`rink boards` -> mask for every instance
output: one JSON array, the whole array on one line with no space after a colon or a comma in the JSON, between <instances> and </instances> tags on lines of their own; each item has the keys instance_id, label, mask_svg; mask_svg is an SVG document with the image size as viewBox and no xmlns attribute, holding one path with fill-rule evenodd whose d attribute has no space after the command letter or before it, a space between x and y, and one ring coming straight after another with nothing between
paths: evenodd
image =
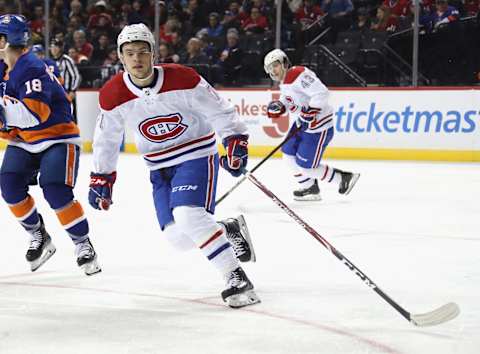
<instances>
[{"instance_id":1,"label":"rink boards","mask_svg":"<svg viewBox=\"0 0 480 354\"><path fill-rule=\"evenodd\" d=\"M429 88L428 90L398 89L332 89L330 100L335 110L335 136L326 153L326 157L345 159L424 160L455 161L480 161L480 89L468 88ZM274 147L280 143L288 131L290 123L287 115L272 122L265 114L267 103L279 97L279 91L234 89L232 90L219 90L220 94L234 104L238 113L248 126L250 134L250 153L254 156L264 156ZM85 151L90 151L96 117L99 111L97 91L80 91L77 96L78 104L78 114ZM136 152L131 131L126 132L124 149L128 152Z\"/></svg>"}]
</instances>

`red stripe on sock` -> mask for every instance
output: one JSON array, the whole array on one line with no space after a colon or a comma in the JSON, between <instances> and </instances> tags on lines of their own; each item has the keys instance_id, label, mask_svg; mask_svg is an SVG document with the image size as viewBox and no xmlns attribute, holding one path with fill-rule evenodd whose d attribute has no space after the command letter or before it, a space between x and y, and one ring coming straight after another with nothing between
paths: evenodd
<instances>
[{"instance_id":1,"label":"red stripe on sock","mask_svg":"<svg viewBox=\"0 0 480 354\"><path fill-rule=\"evenodd\" d=\"M200 250L201 249L205 247L209 244L215 240L223 234L223 230L219 229L216 233L214 233L212 237L211 237L205 242L200 246Z\"/></svg>"}]
</instances>

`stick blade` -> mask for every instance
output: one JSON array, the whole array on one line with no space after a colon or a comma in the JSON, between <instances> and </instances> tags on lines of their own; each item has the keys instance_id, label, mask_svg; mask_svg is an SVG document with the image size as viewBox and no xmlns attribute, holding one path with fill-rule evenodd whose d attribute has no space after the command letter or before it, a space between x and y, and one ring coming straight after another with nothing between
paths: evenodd
<instances>
[{"instance_id":1,"label":"stick blade","mask_svg":"<svg viewBox=\"0 0 480 354\"><path fill-rule=\"evenodd\" d=\"M422 327L438 325L453 319L459 315L460 311L459 306L455 303L451 302L444 305L439 308L429 312L422 314L412 314L410 320L414 325Z\"/></svg>"}]
</instances>

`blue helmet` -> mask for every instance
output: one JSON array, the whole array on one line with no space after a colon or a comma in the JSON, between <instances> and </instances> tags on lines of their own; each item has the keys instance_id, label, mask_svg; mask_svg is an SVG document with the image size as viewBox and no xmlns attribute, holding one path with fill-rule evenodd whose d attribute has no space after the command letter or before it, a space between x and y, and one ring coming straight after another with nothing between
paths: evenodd
<instances>
[{"instance_id":1,"label":"blue helmet","mask_svg":"<svg viewBox=\"0 0 480 354\"><path fill-rule=\"evenodd\" d=\"M43 53L45 52L44 48L42 44L37 44L32 46L32 52L35 53Z\"/></svg>"},{"instance_id":2,"label":"blue helmet","mask_svg":"<svg viewBox=\"0 0 480 354\"><path fill-rule=\"evenodd\" d=\"M30 35L28 26L25 16L20 15L7 14L0 16L0 34L7 36L7 41L9 45L16 46L27 46L28 40L30 39Z\"/></svg>"}]
</instances>

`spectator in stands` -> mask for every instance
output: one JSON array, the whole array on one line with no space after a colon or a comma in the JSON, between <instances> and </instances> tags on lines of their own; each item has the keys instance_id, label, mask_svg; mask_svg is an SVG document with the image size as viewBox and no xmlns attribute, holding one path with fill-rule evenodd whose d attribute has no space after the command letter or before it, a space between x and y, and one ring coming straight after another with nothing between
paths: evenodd
<instances>
[{"instance_id":1,"label":"spectator in stands","mask_svg":"<svg viewBox=\"0 0 480 354\"><path fill-rule=\"evenodd\" d=\"M118 54L116 46L112 45L109 50L109 54L103 63L103 66L101 70L101 81L100 85L96 85L99 87L111 77L121 71L123 67L118 57Z\"/></svg>"},{"instance_id":2,"label":"spectator in stands","mask_svg":"<svg viewBox=\"0 0 480 354\"><path fill-rule=\"evenodd\" d=\"M83 54L89 60L90 60L93 53L93 49L94 49L93 45L89 42L87 41L85 32L82 30L78 30L74 32L73 36L73 40L74 44L73 47L75 47L79 54Z\"/></svg>"},{"instance_id":3,"label":"spectator in stands","mask_svg":"<svg viewBox=\"0 0 480 354\"><path fill-rule=\"evenodd\" d=\"M162 42L159 46L159 57L157 58L157 62L160 63L176 63L180 61L180 57L176 54L172 54L172 52L168 44Z\"/></svg>"},{"instance_id":4,"label":"spectator in stands","mask_svg":"<svg viewBox=\"0 0 480 354\"><path fill-rule=\"evenodd\" d=\"M171 37L171 41L170 45L171 51L173 54L177 54L180 58L185 58L187 54L185 41L183 37L179 31L177 31L172 33Z\"/></svg>"},{"instance_id":5,"label":"spectator in stands","mask_svg":"<svg viewBox=\"0 0 480 354\"><path fill-rule=\"evenodd\" d=\"M83 8L82 3L78 0L72 0L70 4L70 12L68 17L71 18L74 16L76 16L80 19L82 24L86 24L88 20L88 15L84 9Z\"/></svg>"},{"instance_id":6,"label":"spectator in stands","mask_svg":"<svg viewBox=\"0 0 480 354\"><path fill-rule=\"evenodd\" d=\"M87 57L83 54L78 51L75 47L72 47L68 49L68 55L74 62L77 66L82 65L87 65L89 61Z\"/></svg>"},{"instance_id":7,"label":"spectator in stands","mask_svg":"<svg viewBox=\"0 0 480 354\"><path fill-rule=\"evenodd\" d=\"M209 37L219 37L223 36L223 30L224 32L223 25L220 23L219 18L219 14L216 12L211 12L209 16L209 24L207 28L206 26L207 32Z\"/></svg>"},{"instance_id":8,"label":"spectator in stands","mask_svg":"<svg viewBox=\"0 0 480 354\"><path fill-rule=\"evenodd\" d=\"M313 4L313 0L303 0L303 6L300 7L295 14L295 20L299 25L301 30L304 30L310 27L315 23L318 23L324 14L320 6Z\"/></svg>"},{"instance_id":9,"label":"spectator in stands","mask_svg":"<svg viewBox=\"0 0 480 354\"><path fill-rule=\"evenodd\" d=\"M390 10L382 6L380 6L377 10L376 16L371 25L371 29L375 31L384 32L384 31L389 32L395 32L398 24L398 17L390 15Z\"/></svg>"},{"instance_id":10,"label":"spectator in stands","mask_svg":"<svg viewBox=\"0 0 480 354\"><path fill-rule=\"evenodd\" d=\"M465 4L464 6L466 14L467 17L475 16L479 13L480 7L480 1L478 0L465 0Z\"/></svg>"},{"instance_id":11,"label":"spectator in stands","mask_svg":"<svg viewBox=\"0 0 480 354\"><path fill-rule=\"evenodd\" d=\"M237 18L229 9L224 12L224 16L221 22L222 26L223 24L224 31L228 31L228 29L233 28L240 30L241 26L240 22Z\"/></svg>"},{"instance_id":12,"label":"spectator in stands","mask_svg":"<svg viewBox=\"0 0 480 354\"><path fill-rule=\"evenodd\" d=\"M362 32L371 28L371 20L370 15L368 11L365 7L360 7L357 11L357 18L354 22L351 27L352 30L356 31L360 31Z\"/></svg>"},{"instance_id":13,"label":"spectator in stands","mask_svg":"<svg viewBox=\"0 0 480 354\"><path fill-rule=\"evenodd\" d=\"M185 64L195 65L202 64L208 64L209 60L205 53L202 50L202 45L201 41L197 38L193 37L187 43L187 55L184 61Z\"/></svg>"},{"instance_id":14,"label":"spectator in stands","mask_svg":"<svg viewBox=\"0 0 480 354\"><path fill-rule=\"evenodd\" d=\"M178 20L174 18L171 18L167 20L165 24L160 26L160 40L163 42L168 43L172 43L172 34L175 32L180 31L181 27L181 25Z\"/></svg>"},{"instance_id":15,"label":"spectator in stands","mask_svg":"<svg viewBox=\"0 0 480 354\"><path fill-rule=\"evenodd\" d=\"M234 29L230 29L227 33L226 37L227 39L227 45L220 55L219 62L221 68L223 72L223 83L226 85L234 85L238 84L240 78L242 66L243 56L243 52L239 46L239 35L238 31Z\"/></svg>"},{"instance_id":16,"label":"spectator in stands","mask_svg":"<svg viewBox=\"0 0 480 354\"><path fill-rule=\"evenodd\" d=\"M343 31L347 29L351 26L352 20L353 5L351 0L324 0L321 7L323 12L327 14L327 25L331 27L330 36L331 42L335 43L338 32Z\"/></svg>"},{"instance_id":17,"label":"spectator in stands","mask_svg":"<svg viewBox=\"0 0 480 354\"><path fill-rule=\"evenodd\" d=\"M94 13L88 18L87 27L89 30L106 31L110 31L113 27L113 22L112 18L107 9L107 3L102 0L95 2Z\"/></svg>"},{"instance_id":18,"label":"spectator in stands","mask_svg":"<svg viewBox=\"0 0 480 354\"><path fill-rule=\"evenodd\" d=\"M250 12L250 16L243 21L242 22L242 28L246 34L259 33L264 33L268 29L268 25L267 18L261 14L259 9L253 6Z\"/></svg>"},{"instance_id":19,"label":"spectator in stands","mask_svg":"<svg viewBox=\"0 0 480 354\"><path fill-rule=\"evenodd\" d=\"M109 53L110 47L110 40L109 36L105 33L101 33L98 37L96 44L94 44L94 50L92 55L91 62L94 65L102 65L104 61L107 57Z\"/></svg>"},{"instance_id":20,"label":"spectator in stands","mask_svg":"<svg viewBox=\"0 0 480 354\"><path fill-rule=\"evenodd\" d=\"M33 18L30 22L30 27L33 35L39 36L43 36L44 26L45 26L44 19L44 8L42 4L43 3L39 3L34 6L33 17Z\"/></svg>"},{"instance_id":21,"label":"spectator in stands","mask_svg":"<svg viewBox=\"0 0 480 354\"><path fill-rule=\"evenodd\" d=\"M76 101L75 99L76 91L79 87L81 81L81 77L79 72L72 58L65 54L64 53L64 47L63 43L55 39L53 39L50 45L50 52L52 57L55 61L60 71L60 75L63 79L63 85L66 91L67 95L69 99L72 103L72 111L75 122L77 121L76 114Z\"/></svg>"},{"instance_id":22,"label":"spectator in stands","mask_svg":"<svg viewBox=\"0 0 480 354\"><path fill-rule=\"evenodd\" d=\"M187 16L188 21L190 24L193 32L195 32L207 25L207 15L205 12L204 7L200 5L198 0L189 0L186 9L185 7L185 12Z\"/></svg>"},{"instance_id":23,"label":"spectator in stands","mask_svg":"<svg viewBox=\"0 0 480 354\"><path fill-rule=\"evenodd\" d=\"M145 16L142 12L142 4L140 1L136 0L132 2L132 10L128 18L128 24L145 23Z\"/></svg>"},{"instance_id":24,"label":"spectator in stands","mask_svg":"<svg viewBox=\"0 0 480 354\"><path fill-rule=\"evenodd\" d=\"M389 16L397 19L401 17L409 16L411 14L410 7L410 6L412 2L411 0L384 0L381 6Z\"/></svg>"},{"instance_id":25,"label":"spectator in stands","mask_svg":"<svg viewBox=\"0 0 480 354\"><path fill-rule=\"evenodd\" d=\"M458 20L459 18L459 11L454 7L448 5L448 0L436 0L435 5L435 10L425 16L421 19L421 23L426 27L427 31L436 31L441 27L449 24Z\"/></svg>"}]
</instances>

